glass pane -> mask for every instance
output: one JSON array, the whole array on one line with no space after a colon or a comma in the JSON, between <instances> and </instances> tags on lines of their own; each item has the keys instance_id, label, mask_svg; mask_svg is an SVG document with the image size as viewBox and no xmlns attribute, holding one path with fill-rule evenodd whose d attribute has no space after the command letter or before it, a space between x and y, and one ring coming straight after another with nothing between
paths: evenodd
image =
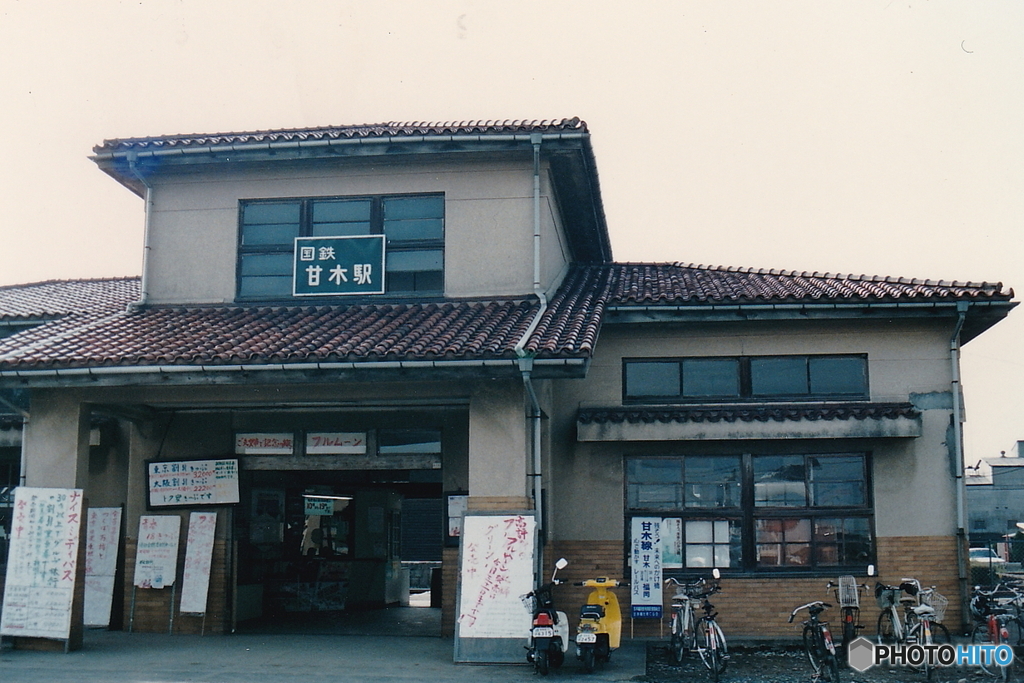
<instances>
[{"instance_id":1,"label":"glass pane","mask_svg":"<svg viewBox=\"0 0 1024 683\"><path fill-rule=\"evenodd\" d=\"M686 567L710 567L714 566L714 545L706 544L708 545L686 545Z\"/></svg>"},{"instance_id":2,"label":"glass pane","mask_svg":"<svg viewBox=\"0 0 1024 683\"><path fill-rule=\"evenodd\" d=\"M784 547L784 564L792 566L808 566L811 562L810 544L803 543L799 544L786 543Z\"/></svg>"},{"instance_id":3,"label":"glass pane","mask_svg":"<svg viewBox=\"0 0 1024 683\"><path fill-rule=\"evenodd\" d=\"M255 254L242 254L241 259L241 273L242 277L253 275L287 275L290 283L293 269L293 259L291 253L257 253ZM290 293L292 285L288 284L288 292Z\"/></svg>"},{"instance_id":4,"label":"glass pane","mask_svg":"<svg viewBox=\"0 0 1024 683\"><path fill-rule=\"evenodd\" d=\"M242 229L242 246L267 245L279 245L291 247L294 243L294 239L299 235L299 224L281 223L265 224L244 225Z\"/></svg>"},{"instance_id":5,"label":"glass pane","mask_svg":"<svg viewBox=\"0 0 1024 683\"><path fill-rule=\"evenodd\" d=\"M843 554L841 561L845 564L864 564L870 561L871 555L871 544L870 521L866 518L845 518L843 522L843 530L842 539Z\"/></svg>"},{"instance_id":6,"label":"glass pane","mask_svg":"<svg viewBox=\"0 0 1024 683\"><path fill-rule=\"evenodd\" d=\"M811 505L826 507L841 507L860 506L866 504L866 486L863 456L813 456L807 458L811 483Z\"/></svg>"},{"instance_id":7,"label":"glass pane","mask_svg":"<svg viewBox=\"0 0 1024 683\"><path fill-rule=\"evenodd\" d=\"M730 558L734 556L738 558L738 553L735 548L730 547L730 545L714 545L714 567L727 568L733 566Z\"/></svg>"},{"instance_id":8,"label":"glass pane","mask_svg":"<svg viewBox=\"0 0 1024 683\"><path fill-rule=\"evenodd\" d=\"M757 456L753 458L755 507L790 507L807 505L806 493L804 456Z\"/></svg>"},{"instance_id":9,"label":"glass pane","mask_svg":"<svg viewBox=\"0 0 1024 683\"><path fill-rule=\"evenodd\" d=\"M631 484L627 486L628 504L630 508L635 509L674 510L680 508L680 485L658 484Z\"/></svg>"},{"instance_id":10,"label":"glass pane","mask_svg":"<svg viewBox=\"0 0 1024 683\"><path fill-rule=\"evenodd\" d=\"M384 225L384 233L389 244L393 242L421 240L440 240L444 238L443 223L442 219L415 219L417 220L386 221Z\"/></svg>"},{"instance_id":11,"label":"glass pane","mask_svg":"<svg viewBox=\"0 0 1024 683\"><path fill-rule=\"evenodd\" d=\"M729 456L727 457L689 457L684 460L684 474L686 502L686 507L737 507L740 503L740 487L741 481L739 456Z\"/></svg>"},{"instance_id":12,"label":"glass pane","mask_svg":"<svg viewBox=\"0 0 1024 683\"><path fill-rule=\"evenodd\" d=\"M800 395L808 394L806 357L755 358L751 359L751 388L753 396Z\"/></svg>"},{"instance_id":13,"label":"glass pane","mask_svg":"<svg viewBox=\"0 0 1024 683\"><path fill-rule=\"evenodd\" d=\"M865 487L863 482L830 482L826 483L815 483L811 484L812 505L822 507L855 507L864 505L865 499Z\"/></svg>"},{"instance_id":14,"label":"glass pane","mask_svg":"<svg viewBox=\"0 0 1024 683\"><path fill-rule=\"evenodd\" d=\"M247 225L252 224L292 223L298 225L300 218L300 204L297 202L264 203L251 203L243 206L243 223Z\"/></svg>"},{"instance_id":15,"label":"glass pane","mask_svg":"<svg viewBox=\"0 0 1024 683\"><path fill-rule=\"evenodd\" d=\"M425 196L423 197L400 197L384 198L384 221L400 219L423 218L444 218L444 196Z\"/></svg>"},{"instance_id":16,"label":"glass pane","mask_svg":"<svg viewBox=\"0 0 1024 683\"><path fill-rule=\"evenodd\" d=\"M682 462L678 459L653 459L631 458L627 462L627 475L629 483L666 483L679 484L682 480Z\"/></svg>"},{"instance_id":17,"label":"glass pane","mask_svg":"<svg viewBox=\"0 0 1024 683\"><path fill-rule=\"evenodd\" d=\"M842 522L840 519L822 518L815 521L814 526L814 542L837 543L842 530Z\"/></svg>"},{"instance_id":18,"label":"glass pane","mask_svg":"<svg viewBox=\"0 0 1024 683\"><path fill-rule=\"evenodd\" d=\"M686 521L686 541L689 543L712 543L714 539L713 536L713 528L714 522L710 521Z\"/></svg>"},{"instance_id":19,"label":"glass pane","mask_svg":"<svg viewBox=\"0 0 1024 683\"><path fill-rule=\"evenodd\" d=\"M855 455L851 456L809 456L810 469L809 473L811 481L820 482L833 482L860 481L864 479L864 465L863 456Z\"/></svg>"},{"instance_id":20,"label":"glass pane","mask_svg":"<svg viewBox=\"0 0 1024 683\"><path fill-rule=\"evenodd\" d=\"M780 542L783 538L783 520L771 519L756 520L755 527L756 541L759 543Z\"/></svg>"},{"instance_id":21,"label":"glass pane","mask_svg":"<svg viewBox=\"0 0 1024 683\"><path fill-rule=\"evenodd\" d=\"M819 566L835 566L841 564L840 557L839 546L830 544L820 544L815 546L815 563Z\"/></svg>"},{"instance_id":22,"label":"glass pane","mask_svg":"<svg viewBox=\"0 0 1024 683\"><path fill-rule=\"evenodd\" d=\"M821 358L811 357L809 361L810 389L811 393L817 395L850 395L863 396L867 394L867 384L866 361L863 357L825 357Z\"/></svg>"},{"instance_id":23,"label":"glass pane","mask_svg":"<svg viewBox=\"0 0 1024 683\"><path fill-rule=\"evenodd\" d=\"M783 557L782 544L760 544L756 545L757 561L758 566L778 566L782 564Z\"/></svg>"},{"instance_id":24,"label":"glass pane","mask_svg":"<svg viewBox=\"0 0 1024 683\"><path fill-rule=\"evenodd\" d=\"M811 539L811 521L808 519L787 519L783 521L783 532L786 541L802 541L809 542Z\"/></svg>"},{"instance_id":25,"label":"glass pane","mask_svg":"<svg viewBox=\"0 0 1024 683\"><path fill-rule=\"evenodd\" d=\"M243 276L240 282L239 295L243 298L275 298L290 297L292 293L292 276L285 277L277 276Z\"/></svg>"},{"instance_id":26,"label":"glass pane","mask_svg":"<svg viewBox=\"0 0 1024 683\"><path fill-rule=\"evenodd\" d=\"M398 430L379 430L378 435L378 453L383 454L441 454L441 430L396 429Z\"/></svg>"},{"instance_id":27,"label":"glass pane","mask_svg":"<svg viewBox=\"0 0 1024 683\"><path fill-rule=\"evenodd\" d=\"M412 251L391 251L386 254L386 272L434 271L441 270L443 266L443 250L414 250Z\"/></svg>"},{"instance_id":28,"label":"glass pane","mask_svg":"<svg viewBox=\"0 0 1024 683\"><path fill-rule=\"evenodd\" d=\"M680 368L678 362L626 362L626 396L631 397L674 397L679 395L680 387Z\"/></svg>"},{"instance_id":29,"label":"glass pane","mask_svg":"<svg viewBox=\"0 0 1024 683\"><path fill-rule=\"evenodd\" d=\"M682 362L683 370L683 395L690 397L739 397L739 359L687 359Z\"/></svg>"},{"instance_id":30,"label":"glass pane","mask_svg":"<svg viewBox=\"0 0 1024 683\"><path fill-rule=\"evenodd\" d=\"M318 200L313 202L313 223L340 222L369 222L371 213L371 199L356 199L354 200Z\"/></svg>"},{"instance_id":31,"label":"glass pane","mask_svg":"<svg viewBox=\"0 0 1024 683\"><path fill-rule=\"evenodd\" d=\"M444 287L444 276L442 271L424 271L415 273L414 291L421 292L442 292Z\"/></svg>"},{"instance_id":32,"label":"glass pane","mask_svg":"<svg viewBox=\"0 0 1024 683\"><path fill-rule=\"evenodd\" d=\"M371 234L370 222L352 222L350 223L321 223L312 225L312 236L342 236L365 235Z\"/></svg>"}]
</instances>

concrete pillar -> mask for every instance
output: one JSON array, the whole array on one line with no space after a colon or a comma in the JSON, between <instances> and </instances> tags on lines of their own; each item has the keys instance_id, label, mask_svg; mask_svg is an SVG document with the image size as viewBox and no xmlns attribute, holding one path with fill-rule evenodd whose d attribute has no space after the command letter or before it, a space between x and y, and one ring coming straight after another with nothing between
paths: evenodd
<instances>
[{"instance_id":1,"label":"concrete pillar","mask_svg":"<svg viewBox=\"0 0 1024 683\"><path fill-rule=\"evenodd\" d=\"M492 509L523 510L532 508L527 473L529 459L524 391L521 382L489 383L473 393L470 400L469 421L469 504L471 509Z\"/></svg>"},{"instance_id":2,"label":"concrete pillar","mask_svg":"<svg viewBox=\"0 0 1024 683\"><path fill-rule=\"evenodd\" d=\"M88 482L90 419L90 408L74 391L38 390L32 392L30 412L31 417L24 432L26 460L26 485L34 487L85 488Z\"/></svg>"}]
</instances>

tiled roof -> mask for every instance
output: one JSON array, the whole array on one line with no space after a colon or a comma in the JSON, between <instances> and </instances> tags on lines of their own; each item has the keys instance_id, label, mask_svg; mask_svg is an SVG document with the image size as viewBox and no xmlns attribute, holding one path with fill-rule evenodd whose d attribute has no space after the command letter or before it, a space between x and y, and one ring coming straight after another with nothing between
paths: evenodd
<instances>
[{"instance_id":1,"label":"tiled roof","mask_svg":"<svg viewBox=\"0 0 1024 683\"><path fill-rule=\"evenodd\" d=\"M489 301L452 300L433 303L357 303L345 305L283 306L159 307L125 310L123 306L103 307L66 317L0 340L0 371L115 366L278 364L308 362L338 362L438 360L487 360L516 358L515 347L540 309L534 297ZM571 269L524 348L539 358L590 359L608 307L638 305L702 305L728 302L737 306L792 302L830 302L856 305L896 301L1008 301L1013 292L1004 292L1000 284L951 283L883 278L713 268L675 264L606 264L577 266Z\"/></svg>"},{"instance_id":2,"label":"tiled roof","mask_svg":"<svg viewBox=\"0 0 1024 683\"><path fill-rule=\"evenodd\" d=\"M770 422L833 420L848 420L916 418L921 414L911 403L842 403L837 404L713 406L703 407L689 407L585 408L578 412L577 421L581 424L661 423L716 422Z\"/></svg>"},{"instance_id":3,"label":"tiled roof","mask_svg":"<svg viewBox=\"0 0 1024 683\"><path fill-rule=\"evenodd\" d=\"M616 264L608 266L613 283L608 305L654 304L698 304L809 301L828 301L859 302L874 301L1008 299L1013 296L1012 290L1004 291L1001 283L953 282L857 275L721 267L675 263L671 264Z\"/></svg>"},{"instance_id":4,"label":"tiled roof","mask_svg":"<svg viewBox=\"0 0 1024 683\"><path fill-rule=\"evenodd\" d=\"M193 147L212 147L228 145L291 142L332 139L373 138L460 135L492 135L543 132L570 131L587 132L586 124L576 117L568 119L441 122L389 122L385 123L225 133L200 135L174 135L154 137L113 139L107 140L93 149L97 153L135 149Z\"/></svg>"},{"instance_id":5,"label":"tiled roof","mask_svg":"<svg viewBox=\"0 0 1024 683\"><path fill-rule=\"evenodd\" d=\"M120 310L139 298L140 279L135 277L129 278L74 280L54 280L23 285L0 286L0 321L46 319L76 313Z\"/></svg>"}]
</instances>

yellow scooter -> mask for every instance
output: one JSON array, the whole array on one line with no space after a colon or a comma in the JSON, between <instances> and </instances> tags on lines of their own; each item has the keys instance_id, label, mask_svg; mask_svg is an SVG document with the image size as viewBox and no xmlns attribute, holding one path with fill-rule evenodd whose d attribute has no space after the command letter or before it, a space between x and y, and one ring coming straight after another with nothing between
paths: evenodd
<instances>
[{"instance_id":1,"label":"yellow scooter","mask_svg":"<svg viewBox=\"0 0 1024 683\"><path fill-rule=\"evenodd\" d=\"M606 578L596 578L574 583L574 585L588 587L592 589L580 611L580 618L576 635L577 657L581 662L585 671L591 674L599 662L608 662L611 652L620 646L622 618L617 596L609 589L620 586L625 587L628 583Z\"/></svg>"}]
</instances>

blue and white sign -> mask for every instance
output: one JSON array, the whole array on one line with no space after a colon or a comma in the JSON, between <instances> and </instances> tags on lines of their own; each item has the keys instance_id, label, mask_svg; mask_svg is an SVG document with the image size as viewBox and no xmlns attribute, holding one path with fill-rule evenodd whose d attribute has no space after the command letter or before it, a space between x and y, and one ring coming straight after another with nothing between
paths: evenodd
<instances>
[{"instance_id":1,"label":"blue and white sign","mask_svg":"<svg viewBox=\"0 0 1024 683\"><path fill-rule=\"evenodd\" d=\"M332 237L300 237L295 239L293 282L293 296L322 296L383 294L385 290L384 274L385 246L383 235Z\"/></svg>"},{"instance_id":2,"label":"blue and white sign","mask_svg":"<svg viewBox=\"0 0 1024 683\"><path fill-rule=\"evenodd\" d=\"M662 586L663 581L661 527L662 519L658 517L634 517L631 523L631 602L633 618L661 618L663 609Z\"/></svg>"}]
</instances>

